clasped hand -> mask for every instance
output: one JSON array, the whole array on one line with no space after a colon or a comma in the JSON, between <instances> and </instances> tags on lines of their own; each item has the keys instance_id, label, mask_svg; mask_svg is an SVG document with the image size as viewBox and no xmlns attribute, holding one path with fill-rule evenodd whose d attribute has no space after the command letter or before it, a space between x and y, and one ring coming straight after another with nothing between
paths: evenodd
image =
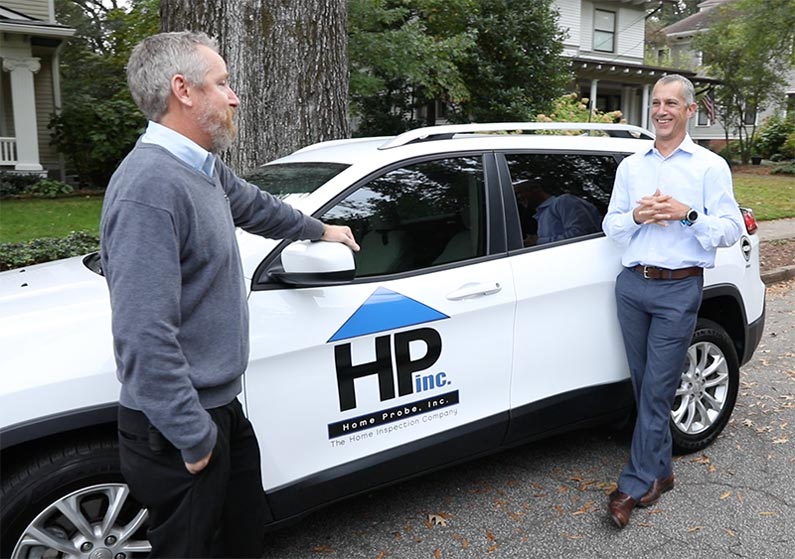
<instances>
[{"instance_id":1,"label":"clasped hand","mask_svg":"<svg viewBox=\"0 0 795 559\"><path fill-rule=\"evenodd\" d=\"M662 226L668 226L668 221L678 221L684 218L690 207L684 204L667 194L662 194L658 188L654 194L646 196L637 201L637 205L633 212L633 217L636 223L641 224L654 224Z\"/></svg>"}]
</instances>

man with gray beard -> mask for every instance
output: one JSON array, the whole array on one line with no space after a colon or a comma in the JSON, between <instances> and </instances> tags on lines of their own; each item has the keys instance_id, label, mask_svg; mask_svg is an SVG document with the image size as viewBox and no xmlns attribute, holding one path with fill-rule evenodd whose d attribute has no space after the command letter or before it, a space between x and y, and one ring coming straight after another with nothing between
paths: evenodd
<instances>
[{"instance_id":1,"label":"man with gray beard","mask_svg":"<svg viewBox=\"0 0 795 559\"><path fill-rule=\"evenodd\" d=\"M127 65L128 83L134 100L149 121L146 131L113 175L106 193L100 226L102 267L110 290L115 357L121 387L118 427L121 470L133 494L149 511L148 536L152 546L151 557L261 557L267 510L261 481L259 446L238 399L249 352L247 293L234 228L267 237L335 241L359 250L349 228L323 224L240 179L216 155L231 144L236 134L234 116L239 100L229 85L226 65L213 40L203 33L182 32L153 35L136 46Z\"/></svg>"}]
</instances>

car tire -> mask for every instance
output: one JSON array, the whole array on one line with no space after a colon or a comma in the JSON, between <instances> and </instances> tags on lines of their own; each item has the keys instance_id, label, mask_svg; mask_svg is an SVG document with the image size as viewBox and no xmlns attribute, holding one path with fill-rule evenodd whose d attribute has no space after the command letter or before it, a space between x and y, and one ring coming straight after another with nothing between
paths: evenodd
<instances>
[{"instance_id":1,"label":"car tire","mask_svg":"<svg viewBox=\"0 0 795 559\"><path fill-rule=\"evenodd\" d=\"M735 405L739 384L739 362L734 344L725 329L715 322L705 319L699 319L689 348L680 386L677 390L671 413L670 423L674 454L686 454L702 450L715 440L727 424Z\"/></svg>"},{"instance_id":2,"label":"car tire","mask_svg":"<svg viewBox=\"0 0 795 559\"><path fill-rule=\"evenodd\" d=\"M5 472L0 497L3 504L0 514L0 556L17 558L50 556L99 557L116 557L122 555L128 559L147 555L151 548L145 535L147 512L130 495L121 475L116 441L108 437L63 445L32 456L12 472ZM104 529L98 529L104 521L109 521Z\"/></svg>"}]
</instances>

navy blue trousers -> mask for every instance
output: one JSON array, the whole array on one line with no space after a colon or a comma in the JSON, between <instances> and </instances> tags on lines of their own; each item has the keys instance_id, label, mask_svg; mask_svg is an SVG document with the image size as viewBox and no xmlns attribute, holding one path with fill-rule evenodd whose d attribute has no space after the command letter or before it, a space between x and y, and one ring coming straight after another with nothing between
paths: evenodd
<instances>
[{"instance_id":1,"label":"navy blue trousers","mask_svg":"<svg viewBox=\"0 0 795 559\"><path fill-rule=\"evenodd\" d=\"M637 417L632 439L630 457L619 478L619 490L637 499L647 492L653 481L672 474L672 442L669 424L670 413L676 391L680 384L689 345L693 334L702 297L703 276L693 276L678 280L646 280L641 273L625 268L617 278L615 287L618 315L632 380L637 411Z\"/></svg>"}]
</instances>

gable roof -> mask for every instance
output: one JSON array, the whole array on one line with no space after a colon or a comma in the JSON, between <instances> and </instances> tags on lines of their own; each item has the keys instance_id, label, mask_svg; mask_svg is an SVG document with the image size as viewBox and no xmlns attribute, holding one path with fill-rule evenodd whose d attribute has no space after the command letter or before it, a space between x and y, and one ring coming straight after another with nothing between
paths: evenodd
<instances>
[{"instance_id":1,"label":"gable roof","mask_svg":"<svg viewBox=\"0 0 795 559\"><path fill-rule=\"evenodd\" d=\"M706 0L698 5L700 11L668 26L662 29L661 32L668 36L680 34L685 35L693 34L709 28L710 23L719 12L713 9L723 4L733 1L734 0Z\"/></svg>"}]
</instances>

